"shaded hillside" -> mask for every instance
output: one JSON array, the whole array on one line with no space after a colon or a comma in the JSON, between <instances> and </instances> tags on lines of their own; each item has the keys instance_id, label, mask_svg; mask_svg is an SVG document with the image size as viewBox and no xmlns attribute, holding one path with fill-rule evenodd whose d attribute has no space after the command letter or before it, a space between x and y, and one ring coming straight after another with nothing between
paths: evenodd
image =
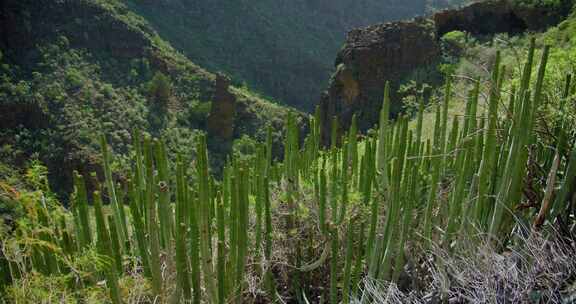
<instances>
[{"instance_id":1,"label":"shaded hillside","mask_svg":"<svg viewBox=\"0 0 576 304\"><path fill-rule=\"evenodd\" d=\"M210 1L170 0L165 1L131 0L129 6L148 19L156 29L177 48L204 67L227 71L236 83L244 81L251 87L286 104L292 105L304 110L312 110L319 92L326 84L327 77L332 70L331 61L344 40L346 32L353 28L379 22L404 19L425 13L427 1L423 0L400 1L396 0L379 1L375 0L356 1L344 0L285 0L243 1L230 0Z\"/></svg>"},{"instance_id":2,"label":"shaded hillside","mask_svg":"<svg viewBox=\"0 0 576 304\"><path fill-rule=\"evenodd\" d=\"M232 141L243 134L263 138L265 125L270 124L278 128L287 110L271 104L248 91L216 86L215 75L201 68L177 52L154 31L144 19L129 10L117 1L92 0L59 1L53 0L4 0L0 7L0 146L0 159L21 167L33 157L47 163L53 183L60 192L71 187L71 169L87 172L100 169L95 165L98 146L97 132L107 132L115 152L126 153L131 145L131 129L138 128L156 136L163 135L170 149L191 151L191 142L197 132L205 130L212 102L222 95L218 90L229 91L234 100L233 120L221 121L223 127L231 129L233 134L225 138L212 137L211 148L218 156L213 159L215 167L219 167L232 145ZM242 125L236 126L235 117L242 118ZM270 109L266 111L257 110L263 107Z\"/></svg>"}]
</instances>

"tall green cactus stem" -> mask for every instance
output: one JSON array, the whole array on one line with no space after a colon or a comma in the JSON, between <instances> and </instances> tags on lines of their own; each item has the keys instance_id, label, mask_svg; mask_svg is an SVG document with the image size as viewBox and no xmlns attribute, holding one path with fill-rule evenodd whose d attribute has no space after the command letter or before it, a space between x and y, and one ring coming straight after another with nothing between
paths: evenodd
<instances>
[{"instance_id":1,"label":"tall green cactus stem","mask_svg":"<svg viewBox=\"0 0 576 304\"><path fill-rule=\"evenodd\" d=\"M519 203L521 196L521 192L525 174L526 174L526 163L528 159L528 151L525 147L534 140L533 127L536 117L536 110L541 103L542 95L542 89L549 52L549 47L545 47L542 56L538 70L536 82L535 82L533 99L530 98L530 94L528 90L529 86L522 84L526 89L522 104L522 115L515 136L517 140L511 144L516 146L518 150L511 149L507 159L510 163L510 170L505 177L500 185L497 199L504 203L497 206L494 211L489 231L490 235L496 238L501 231L507 232L508 227L513 219L510 213L505 211L509 210L514 207L512 204ZM530 53L533 53L534 43L532 39ZM529 77L522 80L529 82ZM517 154L510 155L514 152Z\"/></svg>"},{"instance_id":2,"label":"tall green cactus stem","mask_svg":"<svg viewBox=\"0 0 576 304\"><path fill-rule=\"evenodd\" d=\"M352 118L351 126L349 130L348 137L348 155L347 166L351 166L350 180L352 181L351 186L355 189L358 185L353 181L357 181L356 177L358 174L358 150L357 131L358 133L357 124L357 116L354 114Z\"/></svg>"},{"instance_id":3,"label":"tall green cactus stem","mask_svg":"<svg viewBox=\"0 0 576 304\"><path fill-rule=\"evenodd\" d=\"M154 175L153 156L153 149L151 141L149 138L145 138L144 142L144 146L146 170L146 190L145 201L147 218L148 242L150 249L149 259L152 282L152 287L154 295L161 298L163 290L162 283L163 283L161 271L160 251L159 230L157 219L157 206L155 198L155 189L156 187Z\"/></svg>"},{"instance_id":4,"label":"tall green cactus stem","mask_svg":"<svg viewBox=\"0 0 576 304\"><path fill-rule=\"evenodd\" d=\"M186 197L187 191L182 160L179 155L176 166L176 218L175 237L176 256L177 286L182 292L183 297L185 301L190 301L192 297L190 279L190 275L188 267L188 260L186 252L187 222L187 210L188 198ZM164 219L164 225L171 225L170 220L169 221L171 210L167 209L171 206L165 206L163 215ZM170 246L170 231L166 228L163 232L167 242L166 247ZM162 180L167 180L167 176L159 173L159 178ZM168 203L170 202L165 201L160 204Z\"/></svg>"},{"instance_id":5,"label":"tall green cactus stem","mask_svg":"<svg viewBox=\"0 0 576 304\"><path fill-rule=\"evenodd\" d=\"M217 203L216 213L217 227L217 269L218 291L218 303L225 304L226 302L227 293L226 288L227 284L226 279L226 249L225 226L225 208L224 203L222 197L218 192L216 201Z\"/></svg>"},{"instance_id":6,"label":"tall green cactus stem","mask_svg":"<svg viewBox=\"0 0 576 304\"><path fill-rule=\"evenodd\" d=\"M143 221L143 214L142 216L139 206L142 204L139 202L138 185L132 180L128 182L130 198L130 209L132 221L133 229L136 239L138 251L145 274L148 278L152 277L149 260L148 251L148 245L146 237L145 229L145 225Z\"/></svg>"},{"instance_id":7,"label":"tall green cactus stem","mask_svg":"<svg viewBox=\"0 0 576 304\"><path fill-rule=\"evenodd\" d=\"M272 132L272 128L269 124L267 128L266 139L266 163L264 175L269 176L270 174L270 167L272 164L272 156L273 150L272 152L273 144Z\"/></svg>"},{"instance_id":8,"label":"tall green cactus stem","mask_svg":"<svg viewBox=\"0 0 576 304\"><path fill-rule=\"evenodd\" d=\"M85 183L84 178L75 171L74 171L73 175L74 181L75 186L74 207L77 210L79 227L76 228L80 231L81 240L80 238L79 242L81 247L85 247L92 243L92 236L89 212L88 205L88 201Z\"/></svg>"},{"instance_id":9,"label":"tall green cactus stem","mask_svg":"<svg viewBox=\"0 0 576 304\"><path fill-rule=\"evenodd\" d=\"M112 256L114 259L114 265L118 273L122 273L123 271L122 258L121 247L117 229L115 222L112 216L108 216L108 220L110 231L111 248Z\"/></svg>"},{"instance_id":10,"label":"tall green cactus stem","mask_svg":"<svg viewBox=\"0 0 576 304\"><path fill-rule=\"evenodd\" d=\"M67 226L66 217L62 216L60 219L61 239L61 246L64 252L67 256L69 256L73 255L76 251L76 250L73 237L71 232L68 228ZM0 259L2 259L1 256Z\"/></svg>"},{"instance_id":11,"label":"tall green cactus stem","mask_svg":"<svg viewBox=\"0 0 576 304\"><path fill-rule=\"evenodd\" d=\"M456 146L458 138L459 126L459 121L458 117L454 116L452 126L448 141L446 154L450 155L454 155L456 151L453 150L457 147ZM454 163L453 164L454 159L455 158L451 157L447 159L446 167L451 168L453 167Z\"/></svg>"},{"instance_id":12,"label":"tall green cactus stem","mask_svg":"<svg viewBox=\"0 0 576 304\"><path fill-rule=\"evenodd\" d=\"M330 229L331 244L330 249L331 247L330 268L330 287L329 291L330 299L330 304L338 304L338 257L339 241L338 232L336 227L331 225L329 229Z\"/></svg>"},{"instance_id":13,"label":"tall green cactus stem","mask_svg":"<svg viewBox=\"0 0 576 304\"><path fill-rule=\"evenodd\" d=\"M134 186L134 199L137 201L139 210L143 217L143 218L147 218L145 204L145 200L141 198L145 196L144 192L146 188L145 183L145 166L143 157L142 144L142 139L138 130L134 130L132 136L133 141L132 144L135 151L135 155L134 160L135 164L133 176Z\"/></svg>"},{"instance_id":14,"label":"tall green cactus stem","mask_svg":"<svg viewBox=\"0 0 576 304\"><path fill-rule=\"evenodd\" d=\"M267 265L264 279L264 283L269 295L271 296L275 295L275 291L273 279L272 274L271 264L272 250L272 241L273 231L271 209L270 202L269 187L268 189L269 181L267 176L264 179L265 188L264 186L264 199L265 221L265 243L264 256L266 260Z\"/></svg>"},{"instance_id":15,"label":"tall green cactus stem","mask_svg":"<svg viewBox=\"0 0 576 304\"><path fill-rule=\"evenodd\" d=\"M48 229L50 229L52 225L48 210L44 204L43 207L39 209L37 213L41 228L37 236L40 240L46 244L55 244L56 241L51 233L48 233ZM45 274L56 274L60 273L58 262L54 250L48 246L38 246L38 249L42 260L43 260L42 264L44 265L43 269Z\"/></svg>"},{"instance_id":16,"label":"tall green cactus stem","mask_svg":"<svg viewBox=\"0 0 576 304\"><path fill-rule=\"evenodd\" d=\"M432 244L432 240L433 216L433 211L436 206L436 202L437 192L439 184L440 173L441 169L440 170L441 163L439 158L434 155L429 156L431 163L431 182L430 180L428 195L426 204L425 215L423 230L423 236L428 245Z\"/></svg>"},{"instance_id":17,"label":"tall green cactus stem","mask_svg":"<svg viewBox=\"0 0 576 304\"><path fill-rule=\"evenodd\" d=\"M346 253L344 270L342 294L342 303L347 304L350 302L350 287L352 276L351 278L352 272L352 258L354 249L353 244L354 243L353 236L353 232L354 222L352 218L348 224L347 232L346 237Z\"/></svg>"},{"instance_id":18,"label":"tall green cactus stem","mask_svg":"<svg viewBox=\"0 0 576 304\"><path fill-rule=\"evenodd\" d=\"M97 234L97 245L98 251L101 255L106 256L110 259L110 264L105 271L106 280L110 290L110 298L114 304L118 304L122 303L119 286L118 285L118 274L116 271L113 260L113 255L110 242L110 234L106 226L106 223L102 206L102 199L99 191L94 191L94 204L96 224Z\"/></svg>"},{"instance_id":19,"label":"tall green cactus stem","mask_svg":"<svg viewBox=\"0 0 576 304\"><path fill-rule=\"evenodd\" d=\"M122 243L125 243L128 238L128 232L125 221L123 223L123 218L120 209L121 205L120 207L117 197L111 170L110 165L111 157L105 136L101 134L100 142L102 153L103 162L105 179L105 183L108 196L113 209L114 220L117 227L122 228L117 232L121 233L120 236Z\"/></svg>"},{"instance_id":20,"label":"tall green cactus stem","mask_svg":"<svg viewBox=\"0 0 576 304\"><path fill-rule=\"evenodd\" d=\"M378 187L380 194L384 199L388 198L389 185L388 168L388 153L387 148L389 139L388 134L390 103L390 86L388 82L386 82L384 93L382 108L381 108L379 121L378 144L376 154L376 168L379 180L378 183ZM368 256L372 256L374 247L376 230L378 222L379 205L379 201L376 199L372 201L370 213L370 224L366 252Z\"/></svg>"},{"instance_id":21,"label":"tall green cactus stem","mask_svg":"<svg viewBox=\"0 0 576 304\"><path fill-rule=\"evenodd\" d=\"M447 140L446 135L447 137L448 123L448 112L452 91L452 77L448 76L446 80L444 96L442 107L441 133L440 134L440 145L442 153L444 157L444 163L447 157L446 152L447 154Z\"/></svg>"},{"instance_id":22,"label":"tall green cactus stem","mask_svg":"<svg viewBox=\"0 0 576 304\"><path fill-rule=\"evenodd\" d=\"M413 216L413 210L416 198L409 194L414 194L418 177L417 174L418 167L414 165L409 171L405 171L410 175L404 177L404 187L402 191L406 196L403 202L402 218L400 235L398 244L393 244L398 247L395 259L394 269L392 279L394 282L398 282L400 275L404 268L405 258L404 248L406 242L409 238L411 227L410 227Z\"/></svg>"},{"instance_id":23,"label":"tall green cactus stem","mask_svg":"<svg viewBox=\"0 0 576 304\"><path fill-rule=\"evenodd\" d=\"M169 247L171 243L172 237L174 234L174 222L172 209L170 203L169 170L168 160L166 154L164 143L160 140L155 142L155 155L157 162L158 180L157 184L158 190L158 206L161 243L164 249Z\"/></svg>"},{"instance_id":24,"label":"tall green cactus stem","mask_svg":"<svg viewBox=\"0 0 576 304\"><path fill-rule=\"evenodd\" d=\"M260 254L261 244L262 240L263 208L264 193L263 184L264 180L263 173L265 170L265 163L261 160L264 160L265 154L265 146L259 145L257 152L257 158L258 162L256 165L255 179L254 183L256 187L255 196L255 211L256 215L255 240L254 252L257 258Z\"/></svg>"},{"instance_id":25,"label":"tall green cactus stem","mask_svg":"<svg viewBox=\"0 0 576 304\"><path fill-rule=\"evenodd\" d=\"M357 296L361 278L361 275L364 269L363 268L364 245L365 237L365 222L362 222L359 229L359 235L355 253L355 261L352 276L351 286L352 288L351 292L353 296Z\"/></svg>"},{"instance_id":26,"label":"tall green cactus stem","mask_svg":"<svg viewBox=\"0 0 576 304\"><path fill-rule=\"evenodd\" d=\"M124 248L123 252L127 254L131 254L131 244L130 233L129 220L127 217L126 210L124 206L126 200L126 196L127 192L120 183L116 184L117 191L117 195L119 204L119 208L122 224L125 226L129 236L120 247L121 251Z\"/></svg>"},{"instance_id":27,"label":"tall green cactus stem","mask_svg":"<svg viewBox=\"0 0 576 304\"><path fill-rule=\"evenodd\" d=\"M199 203L198 210L198 217L200 237L200 249L201 263L206 290L208 295L209 301L213 302L217 300L216 279L214 273L213 257L211 247L211 240L209 236L210 224L210 205L211 201L209 195L209 181L208 164L206 143L206 139L205 135L199 136L196 152L197 156L196 162L197 166Z\"/></svg>"},{"instance_id":28,"label":"tall green cactus stem","mask_svg":"<svg viewBox=\"0 0 576 304\"><path fill-rule=\"evenodd\" d=\"M477 217L480 221L480 225L484 226L485 218L491 210L489 203L489 199L492 195L494 185L491 184L491 172L495 171L497 159L496 155L497 151L497 130L499 94L496 92L498 80L499 72L500 55L498 51L493 68L492 75L492 80L489 99L488 118L488 124L485 137L485 143L482 155L482 160L480 165L478 191L477 213Z\"/></svg>"},{"instance_id":29,"label":"tall green cactus stem","mask_svg":"<svg viewBox=\"0 0 576 304\"><path fill-rule=\"evenodd\" d=\"M193 293L193 299L192 303L197 304L201 302L202 295L201 284L201 266L200 251L199 214L199 205L196 193L186 187L185 189L186 193L185 195L188 213L189 213L189 228L190 258Z\"/></svg>"},{"instance_id":30,"label":"tall green cactus stem","mask_svg":"<svg viewBox=\"0 0 576 304\"><path fill-rule=\"evenodd\" d=\"M349 171L348 162L348 150L346 146L346 140L344 140L343 146L342 165L341 170L340 189L341 187L340 195L341 193L340 202L340 209L339 207L340 212L339 217L337 223L340 224L343 222L346 215L348 202L348 180L349 176L348 171Z\"/></svg>"},{"instance_id":31,"label":"tall green cactus stem","mask_svg":"<svg viewBox=\"0 0 576 304\"><path fill-rule=\"evenodd\" d=\"M444 243L446 246L450 246L450 242L458 226L459 221L463 220L462 215L465 199L466 187L472 174L473 165L472 159L474 156L469 146L470 141L465 141L462 145L461 149L462 149L457 157L457 168L458 172L455 187L453 191L449 206L448 221L444 236Z\"/></svg>"},{"instance_id":32,"label":"tall green cactus stem","mask_svg":"<svg viewBox=\"0 0 576 304\"><path fill-rule=\"evenodd\" d=\"M230 290L235 283L235 278L236 264L238 252L239 210L239 184L238 179L240 179L238 172L238 167L236 163L232 163L230 169L229 182L230 200L229 221L228 228L230 243L230 260L227 274L228 274Z\"/></svg>"},{"instance_id":33,"label":"tall green cactus stem","mask_svg":"<svg viewBox=\"0 0 576 304\"><path fill-rule=\"evenodd\" d=\"M234 274L235 274L235 303L241 303L241 297L243 289L244 274L245 270L248 247L248 210L249 200L248 196L249 182L248 178L249 174L245 168L239 168L239 177L238 181L239 185L238 216L238 231L237 246L238 246L235 265L236 267Z\"/></svg>"},{"instance_id":34,"label":"tall green cactus stem","mask_svg":"<svg viewBox=\"0 0 576 304\"><path fill-rule=\"evenodd\" d=\"M326 216L327 192L326 164L326 160L327 159L323 158L322 167L318 174L320 175L319 198L319 222L320 230L325 237L327 236Z\"/></svg>"}]
</instances>

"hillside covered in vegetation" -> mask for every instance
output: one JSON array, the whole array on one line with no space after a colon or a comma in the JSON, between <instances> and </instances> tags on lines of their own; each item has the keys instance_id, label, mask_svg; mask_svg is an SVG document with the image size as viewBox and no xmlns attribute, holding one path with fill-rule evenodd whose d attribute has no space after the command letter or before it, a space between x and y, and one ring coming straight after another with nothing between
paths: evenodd
<instances>
[{"instance_id":1,"label":"hillside covered in vegetation","mask_svg":"<svg viewBox=\"0 0 576 304\"><path fill-rule=\"evenodd\" d=\"M337 59L338 67L326 97L311 116L267 102L244 88L233 87L226 75L207 72L177 52L128 7L113 1L45 1L41 10L27 10L36 2L14 1L0 15L3 24L18 26L1 27L2 69L0 136L3 159L0 164L0 303L397 303L573 303L576 299L576 103L576 13L573 1L491 1L412 20L376 25L352 31ZM416 64L403 52L417 37L437 59ZM51 174L69 179L73 191L58 195ZM387 81L377 70L386 64L395 65ZM75 19L60 18L73 12L84 17ZM492 30L495 23L515 30ZM541 23L535 29L523 19Z\"/></svg>"},{"instance_id":2,"label":"hillside covered in vegetation","mask_svg":"<svg viewBox=\"0 0 576 304\"><path fill-rule=\"evenodd\" d=\"M321 90L327 85L328 78L333 69L334 56L344 41L346 32L355 28L381 22L411 18L439 8L457 5L466 1L386 0L367 0L359 1L337 0L268 0L251 2L247 1L206 1L172 0L164 1L130 0L128 6L149 20L161 35L194 61L210 70L223 70L239 85L245 85L284 104L309 112L313 111Z\"/></svg>"},{"instance_id":3,"label":"hillside covered in vegetation","mask_svg":"<svg viewBox=\"0 0 576 304\"><path fill-rule=\"evenodd\" d=\"M233 141L242 137L264 138L263 128L270 124L279 132L283 116L287 113L287 109L264 100L245 89L230 86L226 76L218 77L195 64L175 50L152 29L146 20L131 11L119 1L108 0L54 1L18 1L2 1L0 19L0 82L0 158L3 163L21 168L25 167L30 159L38 159L49 167L51 186L61 194L72 189L72 169L83 172L98 171L98 142L94 135L100 132L108 133L114 151L123 155L130 150L132 130L137 129L153 135L164 137L170 150L183 149L190 152L194 136L201 131L214 133L210 141L210 147L217 157L213 159L213 168L220 168L226 155L232 150ZM220 129L228 129L228 133L219 133ZM280 140L280 133L276 133L275 139ZM230 103L228 107L220 105ZM121 159L117 165L122 166Z\"/></svg>"}]
</instances>

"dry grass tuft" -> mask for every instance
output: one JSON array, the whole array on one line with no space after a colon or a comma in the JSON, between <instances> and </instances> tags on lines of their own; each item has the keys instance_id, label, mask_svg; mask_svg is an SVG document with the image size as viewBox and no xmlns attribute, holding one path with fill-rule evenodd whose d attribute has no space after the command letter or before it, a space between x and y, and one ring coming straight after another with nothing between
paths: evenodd
<instances>
[{"instance_id":1,"label":"dry grass tuft","mask_svg":"<svg viewBox=\"0 0 576 304\"><path fill-rule=\"evenodd\" d=\"M500 253L491 242L471 243L468 248L457 250L458 255L435 247L427 262L430 279L422 290L401 291L396 284L377 282L366 278L363 283L362 298L356 299L356 303L442 303L499 303L574 303L576 299L576 291L574 287L576 279L576 242L555 235L546 237L537 233L533 233L528 236L517 236L518 242L511 248Z\"/></svg>"}]
</instances>

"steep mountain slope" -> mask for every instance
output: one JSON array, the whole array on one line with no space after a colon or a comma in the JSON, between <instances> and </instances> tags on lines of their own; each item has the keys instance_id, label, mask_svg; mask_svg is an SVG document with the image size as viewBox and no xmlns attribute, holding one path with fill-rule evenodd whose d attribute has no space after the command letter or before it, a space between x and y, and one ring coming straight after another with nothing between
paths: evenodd
<instances>
[{"instance_id":1,"label":"steep mountain slope","mask_svg":"<svg viewBox=\"0 0 576 304\"><path fill-rule=\"evenodd\" d=\"M162 136L170 149L191 151L195 133L206 129L208 116L218 117L218 113L210 110L212 101L219 103L218 98L228 92L233 101L231 120L211 122L233 131L225 137L211 136L210 147L218 156L213 159L215 167L219 167L231 147L233 139L245 134L263 138L266 123L278 127L287 109L269 103L246 90L217 85L217 76L196 65L177 52L154 31L145 20L114 0L80 0L68 1L46 0L2 1L0 10L0 158L6 162L21 166L31 158L39 159L48 165L52 183L62 190L71 187L71 173L74 168L84 172L99 171L95 158L98 147L97 132L106 132L116 152L125 153L130 146L132 127L144 130L155 136ZM236 124L235 118L241 119L243 124Z\"/></svg>"},{"instance_id":2,"label":"steep mountain slope","mask_svg":"<svg viewBox=\"0 0 576 304\"><path fill-rule=\"evenodd\" d=\"M210 1L170 0L163 1L131 0L127 3L134 10L147 18L156 29L178 49L201 65L213 70L222 70L231 75L236 83L244 81L251 87L286 104L292 105L304 110L313 110L320 91L326 84L326 80L332 69L332 59L344 40L345 34L350 29L379 22L404 19L425 13L427 5L433 1L417 0L400 1L396 0L367 0L361 1L339 0L280 0L246 1L226 0ZM433 2L440 6L448 3Z\"/></svg>"}]
</instances>

